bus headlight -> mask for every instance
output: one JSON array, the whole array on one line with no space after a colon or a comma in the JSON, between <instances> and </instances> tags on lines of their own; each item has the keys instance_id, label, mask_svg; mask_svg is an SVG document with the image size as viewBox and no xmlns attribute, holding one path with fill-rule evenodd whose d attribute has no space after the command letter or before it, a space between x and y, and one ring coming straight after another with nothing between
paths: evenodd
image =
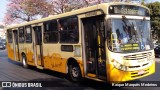
<instances>
[{"instance_id":1,"label":"bus headlight","mask_svg":"<svg viewBox=\"0 0 160 90\"><path fill-rule=\"evenodd\" d=\"M127 71L127 66L125 66L121 64L115 60L114 59L114 63L113 64L115 68L125 71Z\"/></svg>"}]
</instances>

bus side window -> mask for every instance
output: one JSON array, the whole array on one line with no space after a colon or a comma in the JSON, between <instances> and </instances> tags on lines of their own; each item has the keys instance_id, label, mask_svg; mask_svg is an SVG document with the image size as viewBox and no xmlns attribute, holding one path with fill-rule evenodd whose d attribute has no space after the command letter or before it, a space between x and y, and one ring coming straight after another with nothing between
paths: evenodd
<instances>
[{"instance_id":1,"label":"bus side window","mask_svg":"<svg viewBox=\"0 0 160 90\"><path fill-rule=\"evenodd\" d=\"M8 43L12 43L13 41L12 34L12 30L9 30L7 31Z\"/></svg>"},{"instance_id":2,"label":"bus side window","mask_svg":"<svg viewBox=\"0 0 160 90\"><path fill-rule=\"evenodd\" d=\"M30 25L28 26L26 26L25 29L25 35L26 43L32 43L32 30Z\"/></svg>"},{"instance_id":3,"label":"bus side window","mask_svg":"<svg viewBox=\"0 0 160 90\"><path fill-rule=\"evenodd\" d=\"M59 26L60 37L60 41L61 43L65 43L69 42L68 39L69 41L68 30L68 19L66 18L61 18L63 19L59 19L59 24L60 28Z\"/></svg>"},{"instance_id":4,"label":"bus side window","mask_svg":"<svg viewBox=\"0 0 160 90\"><path fill-rule=\"evenodd\" d=\"M59 26L60 36L60 42L63 43L78 43L79 39L78 23L78 18L76 17L66 17L68 18L63 18L58 20L59 25L57 26Z\"/></svg>"},{"instance_id":5,"label":"bus side window","mask_svg":"<svg viewBox=\"0 0 160 90\"><path fill-rule=\"evenodd\" d=\"M43 37L44 43L57 43L58 41L58 35L57 22L56 20L52 20L52 21L45 22L44 25L44 34L43 32L44 38Z\"/></svg>"},{"instance_id":6,"label":"bus side window","mask_svg":"<svg viewBox=\"0 0 160 90\"><path fill-rule=\"evenodd\" d=\"M19 43L24 43L25 39L24 38L24 27L20 27L22 28L19 28Z\"/></svg>"}]
</instances>

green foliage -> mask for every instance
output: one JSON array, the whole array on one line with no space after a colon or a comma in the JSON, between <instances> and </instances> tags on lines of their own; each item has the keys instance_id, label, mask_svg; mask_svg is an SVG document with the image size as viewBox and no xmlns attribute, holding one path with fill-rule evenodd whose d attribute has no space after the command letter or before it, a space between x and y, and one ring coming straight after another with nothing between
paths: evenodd
<instances>
[{"instance_id":1,"label":"green foliage","mask_svg":"<svg viewBox=\"0 0 160 90\"><path fill-rule=\"evenodd\" d=\"M145 3L144 4L145 0L141 0L141 4L144 5Z\"/></svg>"},{"instance_id":2,"label":"green foliage","mask_svg":"<svg viewBox=\"0 0 160 90\"><path fill-rule=\"evenodd\" d=\"M160 41L160 38L157 37L160 37L160 2L156 2L152 3L149 3L145 5L150 9L151 25L153 32L153 36L154 34L153 38L155 39L159 39L157 40Z\"/></svg>"}]
</instances>

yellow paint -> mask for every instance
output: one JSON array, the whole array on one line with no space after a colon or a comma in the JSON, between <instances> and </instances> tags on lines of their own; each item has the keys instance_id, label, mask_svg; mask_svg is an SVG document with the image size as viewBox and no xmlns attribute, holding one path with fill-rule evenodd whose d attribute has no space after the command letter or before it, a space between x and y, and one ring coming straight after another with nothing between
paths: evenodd
<instances>
[{"instance_id":1,"label":"yellow paint","mask_svg":"<svg viewBox=\"0 0 160 90\"><path fill-rule=\"evenodd\" d=\"M96 75L94 74L88 73L87 76L92 77L96 77Z\"/></svg>"},{"instance_id":2,"label":"yellow paint","mask_svg":"<svg viewBox=\"0 0 160 90\"><path fill-rule=\"evenodd\" d=\"M50 55L48 53L48 55L43 57L44 61L44 66L49 69L61 72L65 73L66 72L65 68L66 70L66 63L67 59L63 59L60 55L61 54L52 53L54 54Z\"/></svg>"},{"instance_id":3,"label":"yellow paint","mask_svg":"<svg viewBox=\"0 0 160 90\"><path fill-rule=\"evenodd\" d=\"M14 51L12 47L11 49L11 44L8 43L7 46L8 54L8 58L11 58L9 59L14 60Z\"/></svg>"},{"instance_id":4,"label":"yellow paint","mask_svg":"<svg viewBox=\"0 0 160 90\"><path fill-rule=\"evenodd\" d=\"M114 66L110 64L107 65L107 71L108 69L107 74L108 77L107 78L109 82L121 82L128 81L141 78L149 75L154 73L155 71L155 62L153 62L153 64L149 67L143 70L145 70L149 69L148 72L150 72L146 74L141 76L133 77L132 79L131 74L131 73L135 73L133 72L137 73L139 71L128 72L116 69L115 67L114 69Z\"/></svg>"},{"instance_id":5,"label":"yellow paint","mask_svg":"<svg viewBox=\"0 0 160 90\"><path fill-rule=\"evenodd\" d=\"M12 60L16 61L14 57L14 51L12 47L11 48L12 44L8 43L7 45L8 57L9 58ZM32 60L33 52L31 52L31 50L27 52L27 48L25 48L25 53L26 51L25 55L26 53L27 63L30 65L34 65L34 62L29 62L28 61L28 60L32 61L30 60L34 61ZM20 52L19 56L20 54L20 61L22 57L21 53L23 52ZM16 52L16 56L18 57L18 52Z\"/></svg>"},{"instance_id":6,"label":"yellow paint","mask_svg":"<svg viewBox=\"0 0 160 90\"><path fill-rule=\"evenodd\" d=\"M98 45L100 45L102 43L100 42L100 35L98 34ZM100 47L98 47L98 50L99 50L99 56L101 56L101 48ZM101 57L98 58L98 61L101 63L102 61ZM99 32L98 32L99 33Z\"/></svg>"},{"instance_id":7,"label":"yellow paint","mask_svg":"<svg viewBox=\"0 0 160 90\"><path fill-rule=\"evenodd\" d=\"M51 67L50 60L51 62L51 58L47 56L45 56L43 57L44 63L44 67L49 69Z\"/></svg>"},{"instance_id":8,"label":"yellow paint","mask_svg":"<svg viewBox=\"0 0 160 90\"><path fill-rule=\"evenodd\" d=\"M82 60L77 60L77 61L79 64L79 66L81 70L82 77L86 76L84 74L84 68Z\"/></svg>"},{"instance_id":9,"label":"yellow paint","mask_svg":"<svg viewBox=\"0 0 160 90\"><path fill-rule=\"evenodd\" d=\"M49 54L46 56L42 57L44 61L44 68L56 71L63 73L66 73L67 72L66 69L67 62L68 58L62 58L62 56L60 54L54 53L50 55ZM31 65L35 66L35 63L33 59L33 55L34 55L31 49L29 48L24 48L24 53L26 54L27 62L30 66ZM7 44L8 54L8 56L10 59L15 61L14 58L14 50L12 49L10 44ZM83 77L84 75L84 71L83 73L84 69L83 71L84 68L83 67L82 60L77 60L77 61L79 64L82 74ZM20 53L20 58L22 58L21 54ZM38 63L40 63L39 60ZM18 56L18 51L17 54Z\"/></svg>"},{"instance_id":10,"label":"yellow paint","mask_svg":"<svg viewBox=\"0 0 160 90\"><path fill-rule=\"evenodd\" d=\"M33 62L33 55L32 48L28 47L24 48L27 59L29 62Z\"/></svg>"},{"instance_id":11,"label":"yellow paint","mask_svg":"<svg viewBox=\"0 0 160 90\"><path fill-rule=\"evenodd\" d=\"M18 50L17 48L16 53L16 60L19 61Z\"/></svg>"},{"instance_id":12,"label":"yellow paint","mask_svg":"<svg viewBox=\"0 0 160 90\"><path fill-rule=\"evenodd\" d=\"M43 57L44 61L44 67L51 70L57 71L62 73L66 73L67 72L66 69L67 71L66 67L68 58L62 58L62 56L60 54L54 53L50 55L48 53L48 55ZM81 71L83 77L84 75L84 71L83 73L84 69L83 71L84 68L83 67L82 60L77 60L77 61L79 64Z\"/></svg>"},{"instance_id":13,"label":"yellow paint","mask_svg":"<svg viewBox=\"0 0 160 90\"><path fill-rule=\"evenodd\" d=\"M33 56L33 52L31 52L31 50L28 52L26 52L28 61L33 62L33 58L32 60Z\"/></svg>"},{"instance_id":14,"label":"yellow paint","mask_svg":"<svg viewBox=\"0 0 160 90\"><path fill-rule=\"evenodd\" d=\"M26 54L27 62L29 65L35 66L35 63L33 59L34 59L33 56L34 56L32 48L32 44L28 45L27 44L25 48L24 49L24 53Z\"/></svg>"},{"instance_id":15,"label":"yellow paint","mask_svg":"<svg viewBox=\"0 0 160 90\"><path fill-rule=\"evenodd\" d=\"M114 67L112 64L107 64L107 77L109 82L119 82L132 80L144 77L149 75L155 72L155 62L149 67L144 70L149 69L149 73L142 76L140 76L133 78L131 77L131 73L134 73L132 72L127 72L119 70L115 68ZM63 58L60 54L56 53L52 53L54 54L47 54L47 55L43 57L44 63L44 68L45 68L56 71L63 73L66 73L67 71L66 67L68 58ZM28 62L29 65L35 65L34 62L33 58L32 58L34 54L33 53L32 51L27 48L25 48L25 50L28 61L32 61L33 62ZM12 49L10 44L7 44L8 53L8 57L13 60L14 60L14 53L13 49ZM82 60L77 60L77 62L78 62L82 73L82 77L84 77L84 69ZM87 76L92 77L96 77L96 75L94 74L89 74L91 73L87 74ZM139 71L135 71L133 72L137 72Z\"/></svg>"}]
</instances>

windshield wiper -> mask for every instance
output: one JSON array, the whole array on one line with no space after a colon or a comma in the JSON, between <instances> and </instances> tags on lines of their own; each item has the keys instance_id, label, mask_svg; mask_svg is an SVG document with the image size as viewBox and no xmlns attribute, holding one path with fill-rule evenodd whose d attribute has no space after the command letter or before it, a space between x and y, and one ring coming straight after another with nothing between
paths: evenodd
<instances>
[{"instance_id":1,"label":"windshield wiper","mask_svg":"<svg viewBox=\"0 0 160 90\"><path fill-rule=\"evenodd\" d=\"M122 21L124 23L124 26L123 26L124 28L128 28L128 31L129 33L128 33L130 37L130 40L133 40L133 36L135 35L135 39L134 40L135 43L137 41L140 42L140 40L138 39L139 36L138 36L138 33L137 30L135 29L135 24L133 22L131 23L125 16L122 16ZM138 36L138 37L137 36Z\"/></svg>"}]
</instances>

